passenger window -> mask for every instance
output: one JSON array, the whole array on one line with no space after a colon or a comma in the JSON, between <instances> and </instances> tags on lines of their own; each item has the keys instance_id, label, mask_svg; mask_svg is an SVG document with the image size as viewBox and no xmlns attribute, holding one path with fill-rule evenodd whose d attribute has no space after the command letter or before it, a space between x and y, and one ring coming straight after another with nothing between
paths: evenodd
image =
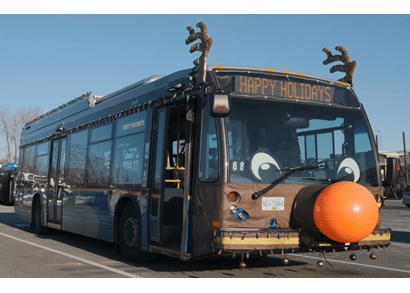
<instances>
[{"instance_id":1,"label":"passenger window","mask_svg":"<svg viewBox=\"0 0 410 293\"><path fill-rule=\"evenodd\" d=\"M145 131L146 117L146 112L139 112L139 113L131 115L127 117L122 118L116 121L116 125L115 136L117 137L135 133L137 133Z\"/></svg>"},{"instance_id":2,"label":"passenger window","mask_svg":"<svg viewBox=\"0 0 410 293\"><path fill-rule=\"evenodd\" d=\"M109 187L110 177L111 145L111 141L107 141L105 142L97 143L90 145L89 149L88 160L87 172L88 178L88 187L98 187L100 188Z\"/></svg>"},{"instance_id":3,"label":"passenger window","mask_svg":"<svg viewBox=\"0 0 410 293\"><path fill-rule=\"evenodd\" d=\"M112 136L112 126L110 123L109 125L105 125L91 130L91 136L90 143L92 143L104 140L110 139Z\"/></svg>"},{"instance_id":4,"label":"passenger window","mask_svg":"<svg viewBox=\"0 0 410 293\"><path fill-rule=\"evenodd\" d=\"M35 181L40 184L46 185L48 169L48 162L49 142L45 142L38 145L36 145L36 154L34 164L34 169L33 173L38 176L34 177Z\"/></svg>"},{"instance_id":5,"label":"passenger window","mask_svg":"<svg viewBox=\"0 0 410 293\"><path fill-rule=\"evenodd\" d=\"M142 173L143 169L144 141L145 133L141 133L116 139L114 146L114 158L113 162L111 184L114 185L125 185L130 187L141 186Z\"/></svg>"},{"instance_id":6,"label":"passenger window","mask_svg":"<svg viewBox=\"0 0 410 293\"><path fill-rule=\"evenodd\" d=\"M86 165L87 147L88 133L88 129L73 134L69 136L70 144L68 156L67 177L68 184L72 187L84 186L85 181L84 183Z\"/></svg>"}]
</instances>

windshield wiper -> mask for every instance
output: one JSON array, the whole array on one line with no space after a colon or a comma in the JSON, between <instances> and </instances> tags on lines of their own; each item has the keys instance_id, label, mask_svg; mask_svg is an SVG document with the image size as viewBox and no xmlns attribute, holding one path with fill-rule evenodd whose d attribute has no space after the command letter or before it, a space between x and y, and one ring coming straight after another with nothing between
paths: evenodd
<instances>
[{"instance_id":1,"label":"windshield wiper","mask_svg":"<svg viewBox=\"0 0 410 293\"><path fill-rule=\"evenodd\" d=\"M318 181L323 182L334 183L339 182L342 180L338 180L329 178L302 178L302 180Z\"/></svg>"},{"instance_id":2,"label":"windshield wiper","mask_svg":"<svg viewBox=\"0 0 410 293\"><path fill-rule=\"evenodd\" d=\"M252 194L252 200L256 200L267 192L269 191L277 185L292 175L298 172L303 171L317 169L322 168L326 168L327 166L326 165L322 166L305 166L294 168L290 168L278 170L279 171L289 171L274 181L267 187L256 193Z\"/></svg>"}]
</instances>

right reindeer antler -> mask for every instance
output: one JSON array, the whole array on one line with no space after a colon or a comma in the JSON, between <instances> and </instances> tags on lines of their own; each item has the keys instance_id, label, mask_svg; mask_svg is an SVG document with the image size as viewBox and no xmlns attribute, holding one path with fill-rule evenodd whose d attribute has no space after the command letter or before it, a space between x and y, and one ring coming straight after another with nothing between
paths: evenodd
<instances>
[{"instance_id":1,"label":"right reindeer antler","mask_svg":"<svg viewBox=\"0 0 410 293\"><path fill-rule=\"evenodd\" d=\"M338 71L347 73L345 77L338 80L343 82L348 83L354 88L353 77L353 73L357 63L356 61L351 61L348 54L346 50L343 46L338 46L335 49L343 54L341 55L332 55L332 54L328 48L324 48L323 51L327 54L328 58L322 62L325 65L336 61L340 61L344 63L343 65L337 65L333 66L330 70L331 73Z\"/></svg>"},{"instance_id":2,"label":"right reindeer antler","mask_svg":"<svg viewBox=\"0 0 410 293\"><path fill-rule=\"evenodd\" d=\"M198 22L196 26L201 29L201 32L195 33L192 26L188 26L187 29L190 35L186 40L187 45L199 39L201 40L201 43L194 44L190 49L190 54L196 51L200 51L202 53L200 57L194 60L194 65L199 67L199 79L202 83L206 83L206 76L207 58L210 48L212 44L212 38L208 38L208 34L206 25L202 22Z\"/></svg>"}]
</instances>

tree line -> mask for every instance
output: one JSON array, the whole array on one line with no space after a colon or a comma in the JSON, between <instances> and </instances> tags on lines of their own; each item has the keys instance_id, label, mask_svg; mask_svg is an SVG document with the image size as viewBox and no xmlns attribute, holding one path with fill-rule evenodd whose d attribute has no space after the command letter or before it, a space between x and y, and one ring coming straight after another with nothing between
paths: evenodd
<instances>
[{"instance_id":1,"label":"tree line","mask_svg":"<svg viewBox=\"0 0 410 293\"><path fill-rule=\"evenodd\" d=\"M20 142L22 130L26 123L41 115L43 111L40 107L36 106L27 106L16 108L12 108L6 105L0 105L0 165L10 163L18 163L18 159Z\"/></svg>"}]
</instances>

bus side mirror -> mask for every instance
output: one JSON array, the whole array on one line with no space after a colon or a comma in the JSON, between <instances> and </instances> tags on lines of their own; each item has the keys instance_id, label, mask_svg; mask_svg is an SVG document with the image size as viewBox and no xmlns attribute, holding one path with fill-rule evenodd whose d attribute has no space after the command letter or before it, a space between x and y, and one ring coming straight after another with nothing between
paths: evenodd
<instances>
[{"instance_id":1,"label":"bus side mirror","mask_svg":"<svg viewBox=\"0 0 410 293\"><path fill-rule=\"evenodd\" d=\"M228 96L229 95L217 94L212 94L208 96L208 98L210 106L210 115L213 117L226 117L229 115L230 109L230 100Z\"/></svg>"},{"instance_id":2,"label":"bus side mirror","mask_svg":"<svg viewBox=\"0 0 410 293\"><path fill-rule=\"evenodd\" d=\"M394 185L398 182L400 175L400 163L398 158L387 158L386 170L385 179L384 181L385 185Z\"/></svg>"}]
</instances>

